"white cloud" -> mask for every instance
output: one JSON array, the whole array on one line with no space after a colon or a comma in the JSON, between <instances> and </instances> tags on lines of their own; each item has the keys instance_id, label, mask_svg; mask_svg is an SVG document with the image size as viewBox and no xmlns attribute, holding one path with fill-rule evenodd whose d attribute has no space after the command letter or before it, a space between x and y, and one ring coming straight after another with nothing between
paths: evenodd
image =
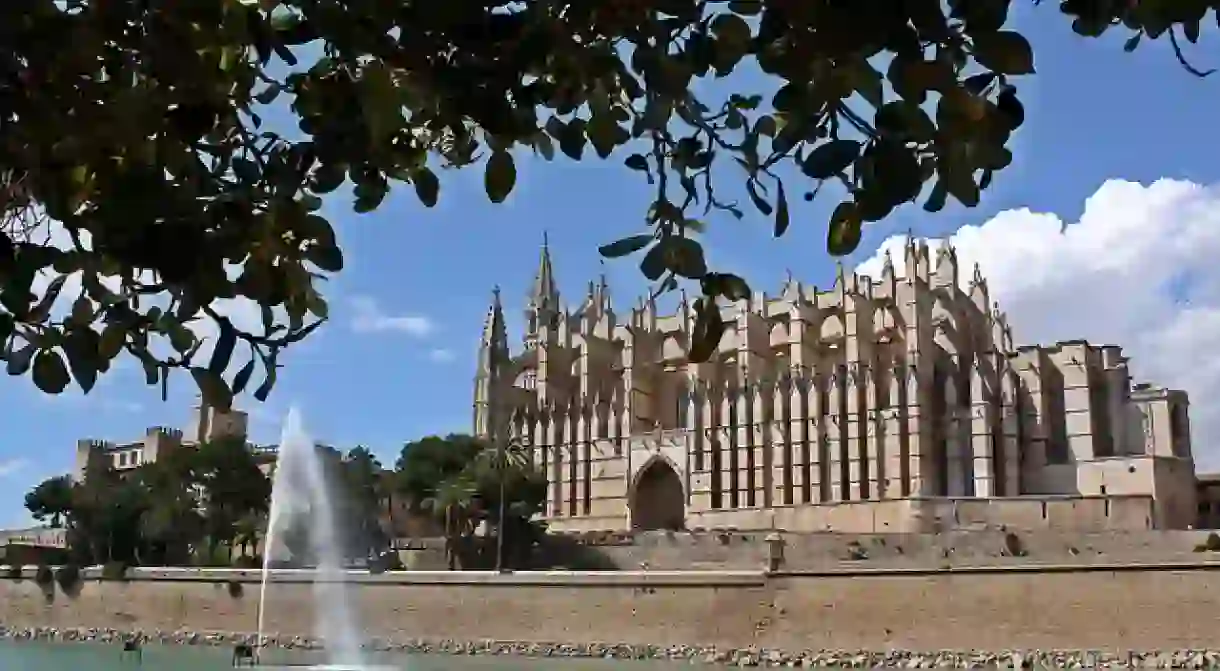
<instances>
[{"instance_id":1,"label":"white cloud","mask_svg":"<svg viewBox=\"0 0 1220 671\"><path fill-rule=\"evenodd\" d=\"M387 314L375 300L366 296L352 298L353 316L351 322L351 329L358 333L398 332L414 337L425 337L436 331L436 324L426 316L413 314L393 315Z\"/></svg>"},{"instance_id":2,"label":"white cloud","mask_svg":"<svg viewBox=\"0 0 1220 671\"><path fill-rule=\"evenodd\" d=\"M0 460L0 478L13 475L26 468L29 464L28 460L20 458L5 460Z\"/></svg>"},{"instance_id":3,"label":"white cloud","mask_svg":"<svg viewBox=\"0 0 1220 671\"><path fill-rule=\"evenodd\" d=\"M1220 453L1212 444L1220 435L1220 407L1212 401L1220 392L1220 276L1220 185L1206 186L1164 179L1147 186L1111 179L1088 198L1079 221L1068 224L1055 215L1022 209L1002 212L980 226L964 226L953 235L964 282L970 281L972 264L979 263L994 298L1008 314L1017 340L1028 344L1085 338L1095 343L1122 345L1138 380L1188 391L1193 402L1191 415L1196 459L1210 466L1220 466ZM860 265L857 272L878 277L886 248L894 254L896 270L901 271L903 238L893 237L883 243L874 256Z\"/></svg>"},{"instance_id":4,"label":"white cloud","mask_svg":"<svg viewBox=\"0 0 1220 671\"><path fill-rule=\"evenodd\" d=\"M436 348L429 351L428 356L429 360L439 363L446 363L454 361L457 356L453 350L446 348Z\"/></svg>"}]
</instances>

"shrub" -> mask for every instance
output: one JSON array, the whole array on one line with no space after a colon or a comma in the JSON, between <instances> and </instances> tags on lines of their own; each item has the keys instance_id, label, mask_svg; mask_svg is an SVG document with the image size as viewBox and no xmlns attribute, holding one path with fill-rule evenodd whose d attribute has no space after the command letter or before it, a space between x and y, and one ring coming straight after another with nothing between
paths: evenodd
<instances>
[{"instance_id":1,"label":"shrub","mask_svg":"<svg viewBox=\"0 0 1220 671\"><path fill-rule=\"evenodd\" d=\"M127 579L128 565L125 561L114 560L106 563L102 569L102 578L106 580L124 581Z\"/></svg>"},{"instance_id":2,"label":"shrub","mask_svg":"<svg viewBox=\"0 0 1220 671\"><path fill-rule=\"evenodd\" d=\"M20 581L23 577L23 567L19 564L14 564L5 567L5 576L10 579L16 581Z\"/></svg>"},{"instance_id":3,"label":"shrub","mask_svg":"<svg viewBox=\"0 0 1220 671\"><path fill-rule=\"evenodd\" d=\"M55 576L53 571L47 564L40 564L37 568L34 579L39 586L45 588L52 587L55 580Z\"/></svg>"},{"instance_id":4,"label":"shrub","mask_svg":"<svg viewBox=\"0 0 1220 671\"><path fill-rule=\"evenodd\" d=\"M232 598L239 599L244 595L244 586L240 581L234 580L227 581L227 591Z\"/></svg>"},{"instance_id":5,"label":"shrub","mask_svg":"<svg viewBox=\"0 0 1220 671\"><path fill-rule=\"evenodd\" d=\"M67 594L72 595L79 591L81 583L81 575L79 567L74 564L67 564L60 567L55 571L54 578L62 590Z\"/></svg>"}]
</instances>

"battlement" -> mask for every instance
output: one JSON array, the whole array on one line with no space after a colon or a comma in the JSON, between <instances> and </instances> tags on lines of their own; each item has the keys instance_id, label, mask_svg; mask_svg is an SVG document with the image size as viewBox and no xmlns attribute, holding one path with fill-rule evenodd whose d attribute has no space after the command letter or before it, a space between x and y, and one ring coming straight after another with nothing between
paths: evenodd
<instances>
[{"instance_id":1,"label":"battlement","mask_svg":"<svg viewBox=\"0 0 1220 671\"><path fill-rule=\"evenodd\" d=\"M158 426L147 427L145 433L150 436L155 435L163 436L170 439L177 440L181 440L185 434L182 430L165 426L156 425Z\"/></svg>"}]
</instances>

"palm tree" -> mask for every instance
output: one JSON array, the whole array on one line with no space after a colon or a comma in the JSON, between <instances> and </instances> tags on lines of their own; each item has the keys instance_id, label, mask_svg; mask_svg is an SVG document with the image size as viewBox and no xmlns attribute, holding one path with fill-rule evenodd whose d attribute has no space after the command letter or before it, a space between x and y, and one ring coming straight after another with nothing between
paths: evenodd
<instances>
[{"instance_id":1,"label":"palm tree","mask_svg":"<svg viewBox=\"0 0 1220 671\"><path fill-rule=\"evenodd\" d=\"M507 507L506 497L508 479L524 474L529 467L529 448L518 438L511 438L505 441L500 441L495 450L486 450L479 455L478 467L489 471L496 479L498 489L497 504L496 545L495 570L499 571L503 570L504 541L504 531Z\"/></svg>"},{"instance_id":2,"label":"palm tree","mask_svg":"<svg viewBox=\"0 0 1220 671\"><path fill-rule=\"evenodd\" d=\"M473 506L477 492L477 484L467 473L461 473L440 483L436 488L434 495L424 500L422 506L443 518L446 560L449 570L456 569L456 559L455 544L458 537L465 534L470 521L470 512Z\"/></svg>"}]
</instances>

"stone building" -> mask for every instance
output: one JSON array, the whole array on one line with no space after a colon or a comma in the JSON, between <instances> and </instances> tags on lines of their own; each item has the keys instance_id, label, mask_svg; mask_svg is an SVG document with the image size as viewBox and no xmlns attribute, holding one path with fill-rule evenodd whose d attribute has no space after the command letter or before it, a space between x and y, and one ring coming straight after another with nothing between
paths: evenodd
<instances>
[{"instance_id":1,"label":"stone building","mask_svg":"<svg viewBox=\"0 0 1220 671\"><path fill-rule=\"evenodd\" d=\"M685 357L694 320L691 303L682 295L675 314L660 315L654 298L640 301L624 313L615 312L606 281L592 282L574 311L562 300L545 245L525 311L526 330L521 348L510 350L498 288L484 327L474 394L475 434L524 442L550 482L545 516L554 530L721 528L859 532L918 531L985 526L1072 528L1184 528L1195 522L1196 509L1187 394L1133 382L1120 347L1071 340L1047 346L1016 345L1006 315L993 303L980 271L961 278L955 250L909 239L901 260L887 257L879 278L839 271L833 287L824 291L789 277L776 296L760 293L720 309L728 328L712 361L693 365Z\"/></svg>"},{"instance_id":2,"label":"stone building","mask_svg":"<svg viewBox=\"0 0 1220 671\"><path fill-rule=\"evenodd\" d=\"M222 411L200 402L193 411L190 424L183 430L160 426L149 427L143 436L132 441L116 442L93 439L81 439L77 441L76 457L72 476L74 481L81 482L92 459L105 459L113 470L120 473L132 471L143 464L155 462L168 452L185 448L190 449L208 441L224 437L246 437L248 427L248 414L236 409ZM275 448L251 446L260 459L260 467L267 473L274 469Z\"/></svg>"},{"instance_id":3,"label":"stone building","mask_svg":"<svg viewBox=\"0 0 1220 671\"><path fill-rule=\"evenodd\" d=\"M1196 528L1203 529L1220 529L1220 473L1203 473L1198 475L1196 488L1197 506L1197 517Z\"/></svg>"},{"instance_id":4,"label":"stone building","mask_svg":"<svg viewBox=\"0 0 1220 671\"><path fill-rule=\"evenodd\" d=\"M75 463L71 476L74 482L82 482L92 459L105 460L112 470L121 474L133 471L141 465L154 462L171 452L182 449L193 449L206 442L227 437L247 438L248 432L248 413L234 408L224 412L200 402L192 412L190 424L183 430L159 426L149 427L142 438L130 441L118 442L89 439L78 440ZM425 535L435 531L430 519L417 514L403 497L397 496L388 485L378 521L391 538ZM274 475L278 450L277 445L262 445L247 441L247 447L254 455L261 471L269 477ZM392 477L392 471L385 471L382 475L387 479Z\"/></svg>"}]
</instances>

